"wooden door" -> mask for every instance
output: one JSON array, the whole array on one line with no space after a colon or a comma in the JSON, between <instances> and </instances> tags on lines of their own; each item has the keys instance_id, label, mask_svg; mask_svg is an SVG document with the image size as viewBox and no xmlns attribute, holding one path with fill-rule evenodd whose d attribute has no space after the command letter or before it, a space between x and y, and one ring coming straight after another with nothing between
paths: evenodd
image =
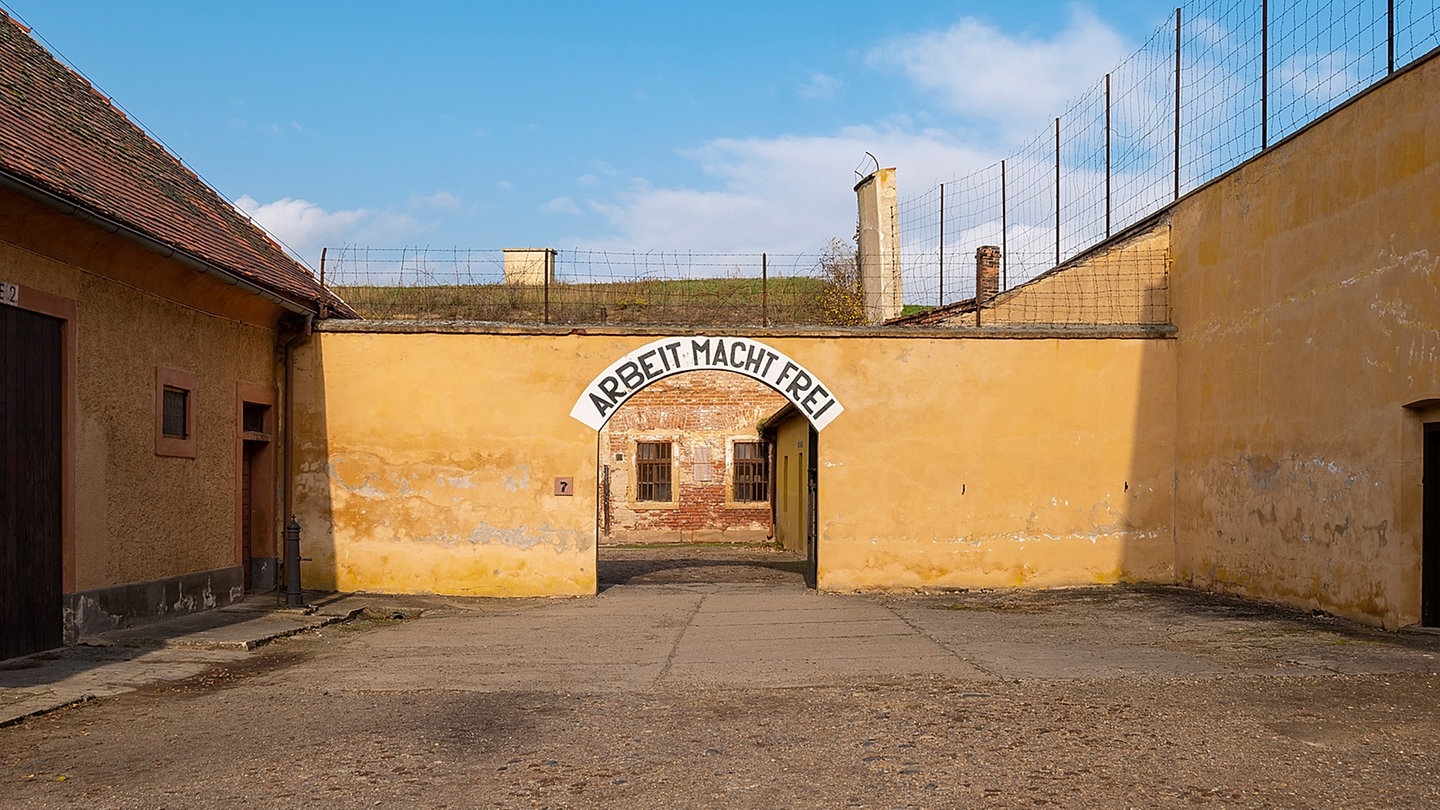
<instances>
[{"instance_id":1,"label":"wooden door","mask_svg":"<svg viewBox=\"0 0 1440 810\"><path fill-rule=\"evenodd\" d=\"M9 306L0 306L0 660L60 646L63 640L62 453L62 321Z\"/></svg>"}]
</instances>

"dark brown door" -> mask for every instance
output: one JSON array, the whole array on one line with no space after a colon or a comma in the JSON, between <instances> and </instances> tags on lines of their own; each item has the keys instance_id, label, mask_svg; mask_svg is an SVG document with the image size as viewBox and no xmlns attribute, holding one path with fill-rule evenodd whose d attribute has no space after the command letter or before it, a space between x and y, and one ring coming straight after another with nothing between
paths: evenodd
<instances>
[{"instance_id":1,"label":"dark brown door","mask_svg":"<svg viewBox=\"0 0 1440 810\"><path fill-rule=\"evenodd\" d=\"M241 496L242 494L241 515L242 524L241 539L241 563L244 589L248 592L252 589L252 561L254 546L254 478L253 474L256 457L264 445L253 441L244 441L243 446Z\"/></svg>"},{"instance_id":2,"label":"dark brown door","mask_svg":"<svg viewBox=\"0 0 1440 810\"><path fill-rule=\"evenodd\" d=\"M62 380L61 375L62 321L9 306L0 306L0 660L62 645Z\"/></svg>"},{"instance_id":3,"label":"dark brown door","mask_svg":"<svg viewBox=\"0 0 1440 810\"><path fill-rule=\"evenodd\" d=\"M804 518L806 541L806 555L805 580L808 587L814 588L818 587L818 433L812 425L809 429L808 461L804 471L806 483L806 498Z\"/></svg>"},{"instance_id":4,"label":"dark brown door","mask_svg":"<svg viewBox=\"0 0 1440 810\"><path fill-rule=\"evenodd\" d=\"M1424 426L1423 491L1422 589L1421 624L1428 626L1440 626L1440 423L1431 423Z\"/></svg>"}]
</instances>

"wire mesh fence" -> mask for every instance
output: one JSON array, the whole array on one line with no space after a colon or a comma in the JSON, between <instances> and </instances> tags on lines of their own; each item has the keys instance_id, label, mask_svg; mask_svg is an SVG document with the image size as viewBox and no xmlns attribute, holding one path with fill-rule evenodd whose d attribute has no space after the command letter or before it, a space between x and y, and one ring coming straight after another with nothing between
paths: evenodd
<instances>
[{"instance_id":1,"label":"wire mesh fence","mask_svg":"<svg viewBox=\"0 0 1440 810\"><path fill-rule=\"evenodd\" d=\"M973 287L980 287L980 294L941 307L929 308L891 322L898 326L989 327L1156 327L1170 324L1169 289L1170 253L1153 232L1149 239L1115 250L1103 250L1075 258L1032 279L1028 283L1002 290L994 282L988 289L977 279L981 274L977 267L972 273Z\"/></svg>"},{"instance_id":2,"label":"wire mesh fence","mask_svg":"<svg viewBox=\"0 0 1440 810\"><path fill-rule=\"evenodd\" d=\"M1083 91L1052 124L1007 159L965 177L943 183L901 201L899 206L906 302L942 305L974 296L973 282L952 272L952 259L983 245L1002 246L1001 289L1022 285L1147 217L1180 196L1227 171L1312 122L1386 76L1440 47L1440 13L1433 0L1191 0L1171 15L1123 63Z\"/></svg>"},{"instance_id":3,"label":"wire mesh fence","mask_svg":"<svg viewBox=\"0 0 1440 810\"><path fill-rule=\"evenodd\" d=\"M982 322L990 305L977 299L976 249L984 244L1000 247L999 292L990 315L1012 324L1155 324L1168 322L1168 257L1149 242L1139 254L1122 247L1108 264L1092 259L1089 250L1288 136L1383 78L1440 47L1440 12L1432 0L1189 0L1150 34L1135 52L1077 96L1051 124L999 163L925 190L899 203L900 265L908 322L962 325L960 301ZM545 251L538 271L531 251L342 248L322 259L322 278L365 317L408 320L462 320L530 324L715 325L859 325L865 320L853 245L833 242L826 251L804 254L704 254L683 252ZM1005 293L1034 285L1024 296ZM932 317L916 313L939 306Z\"/></svg>"},{"instance_id":4,"label":"wire mesh fence","mask_svg":"<svg viewBox=\"0 0 1440 810\"><path fill-rule=\"evenodd\" d=\"M325 283L366 318L390 320L457 320L527 324L724 325L850 325L860 322L853 255L832 251L802 254L715 254L528 249L512 250L329 248L321 262Z\"/></svg>"}]
</instances>

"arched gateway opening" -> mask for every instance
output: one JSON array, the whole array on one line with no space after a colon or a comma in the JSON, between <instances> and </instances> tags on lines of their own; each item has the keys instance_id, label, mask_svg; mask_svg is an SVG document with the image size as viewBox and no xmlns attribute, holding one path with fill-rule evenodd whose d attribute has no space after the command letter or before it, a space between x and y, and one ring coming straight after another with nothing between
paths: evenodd
<instances>
[{"instance_id":1,"label":"arched gateway opening","mask_svg":"<svg viewBox=\"0 0 1440 810\"><path fill-rule=\"evenodd\" d=\"M570 415L597 430L597 568L601 587L639 577L654 581L732 581L735 576L777 576L771 572L800 571L810 588L816 585L819 551L817 516L819 431L844 410L831 390L801 364L770 346L747 338L701 336L655 340L615 361L586 387Z\"/></svg>"}]
</instances>

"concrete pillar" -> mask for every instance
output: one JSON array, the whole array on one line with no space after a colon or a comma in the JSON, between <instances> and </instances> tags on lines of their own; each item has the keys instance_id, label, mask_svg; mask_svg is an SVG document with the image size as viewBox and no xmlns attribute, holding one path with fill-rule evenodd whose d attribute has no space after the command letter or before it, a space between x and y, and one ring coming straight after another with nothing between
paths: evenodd
<instances>
[{"instance_id":1,"label":"concrete pillar","mask_svg":"<svg viewBox=\"0 0 1440 810\"><path fill-rule=\"evenodd\" d=\"M895 168L882 168L867 176L855 186L859 215L858 252L860 285L866 323L875 324L899 316L903 305L903 291Z\"/></svg>"},{"instance_id":2,"label":"concrete pillar","mask_svg":"<svg viewBox=\"0 0 1440 810\"><path fill-rule=\"evenodd\" d=\"M539 286L555 282L555 262L557 250L549 248L506 248L502 250L504 257L504 283L509 284Z\"/></svg>"}]
</instances>

